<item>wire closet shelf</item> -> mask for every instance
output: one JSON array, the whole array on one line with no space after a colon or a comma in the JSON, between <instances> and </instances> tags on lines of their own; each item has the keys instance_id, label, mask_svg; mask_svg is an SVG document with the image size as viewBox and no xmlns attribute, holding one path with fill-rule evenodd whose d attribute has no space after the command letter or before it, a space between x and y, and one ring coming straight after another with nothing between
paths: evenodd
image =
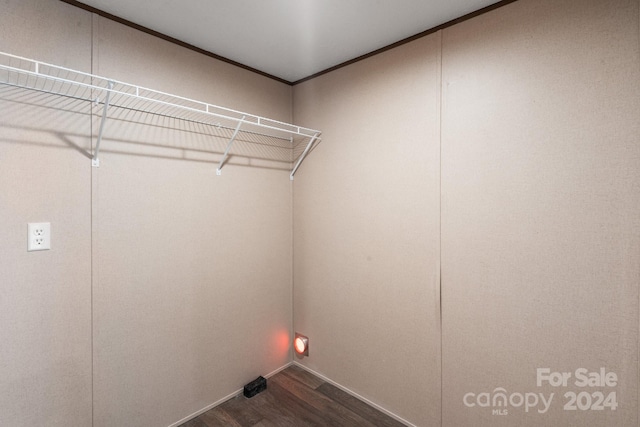
<instances>
[{"instance_id":1,"label":"wire closet shelf","mask_svg":"<svg viewBox=\"0 0 640 427\"><path fill-rule=\"evenodd\" d=\"M263 117L127 83L6 53L0 51L0 84L7 86L94 103L101 108L100 123L92 159L92 165L98 168L101 142L110 109L122 109L166 117L199 124L225 131L228 141L216 170L218 176L230 155L231 149L239 134L249 135L248 140L260 143L261 138L287 151L290 164L290 180L293 178L300 165L315 143L319 141L320 131Z\"/></svg>"}]
</instances>

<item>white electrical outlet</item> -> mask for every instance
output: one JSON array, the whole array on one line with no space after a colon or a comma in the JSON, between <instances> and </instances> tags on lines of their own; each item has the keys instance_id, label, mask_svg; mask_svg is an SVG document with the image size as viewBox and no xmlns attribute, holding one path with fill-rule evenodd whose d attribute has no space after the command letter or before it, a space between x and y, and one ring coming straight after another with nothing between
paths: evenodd
<instances>
[{"instance_id":1,"label":"white electrical outlet","mask_svg":"<svg viewBox=\"0 0 640 427\"><path fill-rule=\"evenodd\" d=\"M51 247L51 227L50 223L28 223L28 251L32 251L49 250Z\"/></svg>"}]
</instances>

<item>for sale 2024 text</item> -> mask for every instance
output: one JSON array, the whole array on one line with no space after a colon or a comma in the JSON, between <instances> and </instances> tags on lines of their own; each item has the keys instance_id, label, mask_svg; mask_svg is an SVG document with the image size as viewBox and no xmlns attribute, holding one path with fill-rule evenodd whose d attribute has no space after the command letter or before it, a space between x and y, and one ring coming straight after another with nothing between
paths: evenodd
<instances>
[{"instance_id":1,"label":"for sale 2024 text","mask_svg":"<svg viewBox=\"0 0 640 427\"><path fill-rule=\"evenodd\" d=\"M573 371L553 371L549 368L536 368L536 387L548 387L565 389L570 387L574 390L564 391L563 409L567 411L601 411L608 410L615 411L618 407L616 391L611 389L616 387L618 383L618 378L617 374L603 367L596 371L591 371L585 368L579 368ZM518 409L526 412L535 411L540 414L546 414L552 406L556 393L529 392L523 393L518 392L510 393L503 387L498 387L491 392L467 393L463 396L463 404L469 408L484 408L491 409L493 415L509 415L510 410Z\"/></svg>"}]
</instances>

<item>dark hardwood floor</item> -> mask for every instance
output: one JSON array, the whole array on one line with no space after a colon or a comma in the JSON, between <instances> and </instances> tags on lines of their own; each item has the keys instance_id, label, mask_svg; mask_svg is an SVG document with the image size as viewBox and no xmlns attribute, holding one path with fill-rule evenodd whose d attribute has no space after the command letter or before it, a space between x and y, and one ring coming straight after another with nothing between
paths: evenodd
<instances>
[{"instance_id":1,"label":"dark hardwood floor","mask_svg":"<svg viewBox=\"0 0 640 427\"><path fill-rule=\"evenodd\" d=\"M296 365L292 365L267 380L267 390L251 398L246 398L241 394L208 411L184 424L180 427L265 427L269 426L288 427L322 426L341 427L367 426L400 427L404 425L360 400L315 376Z\"/></svg>"}]
</instances>

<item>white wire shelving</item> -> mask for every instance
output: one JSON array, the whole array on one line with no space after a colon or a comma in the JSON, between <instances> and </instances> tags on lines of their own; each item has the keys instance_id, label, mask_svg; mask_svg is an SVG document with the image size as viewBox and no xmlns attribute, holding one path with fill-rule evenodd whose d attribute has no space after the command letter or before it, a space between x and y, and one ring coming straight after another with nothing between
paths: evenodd
<instances>
[{"instance_id":1,"label":"white wire shelving","mask_svg":"<svg viewBox=\"0 0 640 427\"><path fill-rule=\"evenodd\" d=\"M89 101L100 107L100 122L92 158L92 165L98 168L101 145L109 120L118 120L108 115L109 110L117 109L161 116L207 126L229 139L219 161L216 171L218 176L228 160L235 141L243 136L243 140L252 143L268 145L284 152L284 158L290 163L290 176L292 180L299 167L312 148L320 139L320 131L258 116L211 104L83 72L5 53L0 52L0 85L83 101Z\"/></svg>"}]
</instances>

